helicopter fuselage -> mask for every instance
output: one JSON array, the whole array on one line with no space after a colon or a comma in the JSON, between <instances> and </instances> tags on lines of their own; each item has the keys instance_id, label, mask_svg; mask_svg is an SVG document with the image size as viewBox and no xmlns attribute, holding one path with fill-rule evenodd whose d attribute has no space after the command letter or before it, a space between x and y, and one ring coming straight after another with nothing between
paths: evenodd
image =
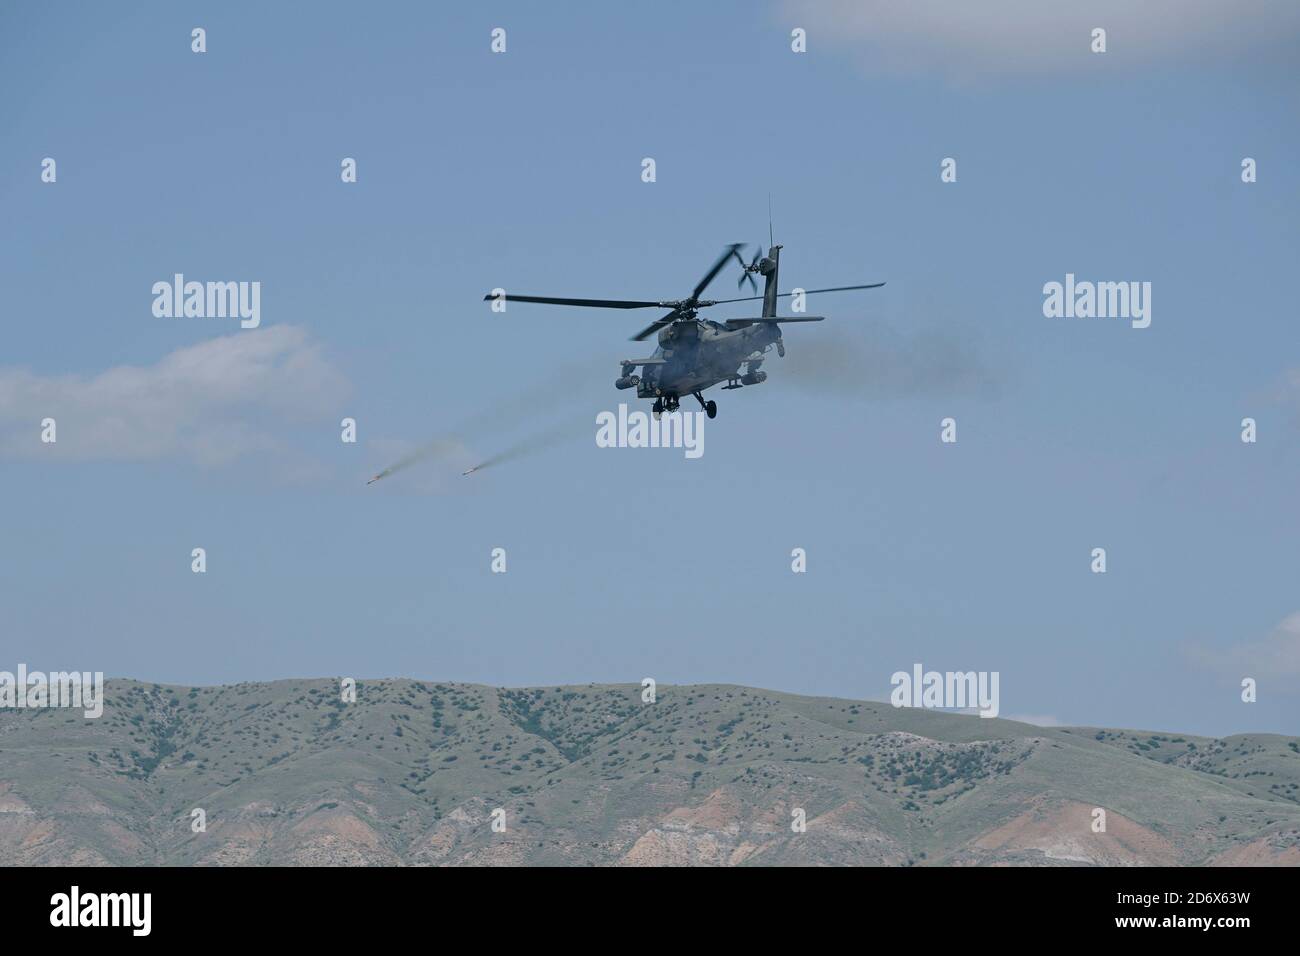
<instances>
[{"instance_id":1,"label":"helicopter fuselage","mask_svg":"<svg viewBox=\"0 0 1300 956\"><path fill-rule=\"evenodd\" d=\"M767 351L782 341L779 325L772 323L758 323L735 329L708 320L697 319L671 324L659 332L659 344L652 357L654 361L643 364L640 376L631 371L631 363L624 363L624 374L615 384L621 388L636 387L639 398L664 398L673 406L678 398L701 392L717 383L728 382L731 388L757 384L767 377L758 370Z\"/></svg>"}]
</instances>

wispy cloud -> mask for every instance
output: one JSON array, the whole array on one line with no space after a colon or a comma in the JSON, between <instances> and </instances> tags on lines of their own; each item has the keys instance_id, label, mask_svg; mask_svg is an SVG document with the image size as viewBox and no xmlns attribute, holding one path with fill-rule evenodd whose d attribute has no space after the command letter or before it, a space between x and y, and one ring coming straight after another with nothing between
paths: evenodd
<instances>
[{"instance_id":1,"label":"wispy cloud","mask_svg":"<svg viewBox=\"0 0 1300 956\"><path fill-rule=\"evenodd\" d=\"M1300 687L1300 610L1289 615L1262 639L1240 643L1223 648L1189 647L1188 652L1192 659L1204 667L1236 681L1246 677L1276 682L1285 687Z\"/></svg>"},{"instance_id":2,"label":"wispy cloud","mask_svg":"<svg viewBox=\"0 0 1300 956\"><path fill-rule=\"evenodd\" d=\"M201 467L223 466L246 456L284 452L294 444L287 428L332 417L349 391L348 383L303 329L292 326L273 326L253 331L243 331L176 350L150 366L117 366L92 376L42 376L23 369L0 369L0 458L50 457L68 461L185 459ZM41 443L41 421L49 417L57 422L57 443Z\"/></svg>"},{"instance_id":3,"label":"wispy cloud","mask_svg":"<svg viewBox=\"0 0 1300 956\"><path fill-rule=\"evenodd\" d=\"M1300 367L1295 367L1288 370L1283 374L1281 382L1269 391L1268 398L1282 407L1300 422Z\"/></svg>"},{"instance_id":4,"label":"wispy cloud","mask_svg":"<svg viewBox=\"0 0 1300 956\"><path fill-rule=\"evenodd\" d=\"M1169 61L1257 60L1273 53L1293 57L1295 37L1300 36L1300 5L1291 0L1093 0L1085 5L1037 0L988 0L968 3L946 0L787 0L783 8L786 20L809 31L809 51L820 45L853 52L867 69L914 73L937 70L955 76L1061 73L1097 67L1096 57L1090 52L1091 31L1098 27L1106 29L1110 62L1123 67Z\"/></svg>"}]
</instances>

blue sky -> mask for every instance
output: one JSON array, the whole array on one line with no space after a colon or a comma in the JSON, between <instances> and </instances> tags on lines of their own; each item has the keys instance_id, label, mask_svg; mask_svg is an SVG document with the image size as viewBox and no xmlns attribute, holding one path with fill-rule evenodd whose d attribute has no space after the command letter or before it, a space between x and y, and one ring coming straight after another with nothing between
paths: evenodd
<instances>
[{"instance_id":1,"label":"blue sky","mask_svg":"<svg viewBox=\"0 0 1300 956\"><path fill-rule=\"evenodd\" d=\"M1003 715L1209 733L1300 728L1300 340L1292 280L1298 255L1296 12L1267 1L1176 16L1170 3L1096 5L1094 15L1036 14L1012 0L971 24L932 15L950 8L925 0L909 15L879 4L432 5L61 5L0 11L0 282L6 293L0 365L0 666L92 670L159 681L208 683L338 674L521 684L726 681L804 693L884 698L896 669L1000 670ZM793 327L763 386L722 394L698 461L671 450L597 449L594 415L630 398L611 386L645 314L515 306L498 316L480 301L487 290L658 299L684 296L726 242L765 240L770 193L785 289L888 280L883 290L809 300L825 324ZM233 319L155 319L150 286L178 271L192 279L261 281L262 327L244 332ZM1152 282L1152 324L1044 317L1042 286L1065 278ZM556 426L566 439L463 480L463 468ZM449 450L369 488L364 479L431 440ZM1090 28L1108 24L1108 53L1088 53ZM343 416L358 420L358 444L338 441ZM1243 676L1259 679L1259 702L1239 701ZM957 419L958 443L939 443L939 420ZM1092 548L1108 549L1108 573L1089 573ZM508 573L489 573L491 548L507 549ZM791 548L807 549L809 573L790 573ZM59 421L56 446L38 441L47 414ZM340 182L341 158L357 158L358 183ZM507 53L490 53L491 28L507 29ZM190 573L192 548L207 549L208 573ZM957 159L957 183L939 182L942 158ZM1258 183L1239 181L1244 156L1258 161ZM1238 439L1245 416L1258 420L1258 443ZM792 28L808 30L808 53L790 51ZM190 52L194 26L206 28L208 53ZM42 158L57 160L57 183L40 182ZM656 159L657 182L641 182L642 158ZM735 294L732 269L709 292Z\"/></svg>"}]
</instances>

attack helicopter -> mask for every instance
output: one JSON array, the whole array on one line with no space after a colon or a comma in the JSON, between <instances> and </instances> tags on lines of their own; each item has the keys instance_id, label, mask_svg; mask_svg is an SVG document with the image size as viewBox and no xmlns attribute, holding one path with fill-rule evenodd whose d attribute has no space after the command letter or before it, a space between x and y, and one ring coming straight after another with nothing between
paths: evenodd
<instances>
[{"instance_id":1,"label":"attack helicopter","mask_svg":"<svg viewBox=\"0 0 1300 956\"><path fill-rule=\"evenodd\" d=\"M800 292L778 292L779 257L782 247L770 239L766 256L760 243L748 264L741 254L744 244L730 243L684 300L625 300L521 295L498 290L485 296L484 301L501 301L609 309L661 308L670 310L630 338L640 342L657 333L658 346L650 357L621 360L621 373L614 385L621 390L636 388L637 397L654 400L653 412L657 418L665 411L676 411L683 396L694 396L710 419L717 416L717 402L704 399L704 390L723 382L722 391L762 384L768 376L761 367L768 353L774 348L780 358L786 354L781 328L782 324L824 321L824 316L803 315L777 316L777 301ZM736 261L741 268L737 289L749 282L752 292L757 292L756 274L764 277L764 294L717 300L701 299L702 294L729 262ZM700 310L723 304L752 301L763 300L762 316L714 321L700 316ZM869 284L802 290L802 295L872 289L884 286L885 281Z\"/></svg>"}]
</instances>

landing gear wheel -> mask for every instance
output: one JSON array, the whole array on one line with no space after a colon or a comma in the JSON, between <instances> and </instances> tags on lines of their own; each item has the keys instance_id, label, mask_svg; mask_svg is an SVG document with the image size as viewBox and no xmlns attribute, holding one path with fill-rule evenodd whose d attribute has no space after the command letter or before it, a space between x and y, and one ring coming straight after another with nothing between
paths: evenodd
<instances>
[{"instance_id":1,"label":"landing gear wheel","mask_svg":"<svg viewBox=\"0 0 1300 956\"><path fill-rule=\"evenodd\" d=\"M709 419L714 419L717 414L717 405L715 401L709 400L705 405L705 409L706 414Z\"/></svg>"},{"instance_id":2,"label":"landing gear wheel","mask_svg":"<svg viewBox=\"0 0 1300 956\"><path fill-rule=\"evenodd\" d=\"M655 418L657 421L661 416L664 409L664 404L662 398L655 401L652 407L652 411Z\"/></svg>"}]
</instances>

